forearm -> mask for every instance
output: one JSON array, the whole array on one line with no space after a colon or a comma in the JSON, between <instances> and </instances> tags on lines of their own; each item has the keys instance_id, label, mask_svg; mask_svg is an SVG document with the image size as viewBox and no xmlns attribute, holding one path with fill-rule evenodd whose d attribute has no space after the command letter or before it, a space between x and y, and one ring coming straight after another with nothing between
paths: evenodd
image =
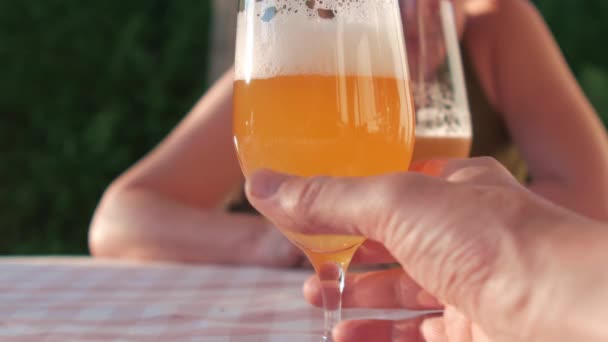
<instances>
[{"instance_id":1,"label":"forearm","mask_svg":"<svg viewBox=\"0 0 608 342\"><path fill-rule=\"evenodd\" d=\"M492 105L502 114L510 135L525 160L533 180L529 189L553 202L589 217L608 222L608 148L605 131L597 115L577 83L551 34L542 18L529 1L498 0L486 11L471 15L467 24L465 44L474 64L475 70Z\"/></svg>"},{"instance_id":2,"label":"forearm","mask_svg":"<svg viewBox=\"0 0 608 342\"><path fill-rule=\"evenodd\" d=\"M193 263L252 264L274 266L290 266L296 257L289 258L293 253L287 249L292 248L268 222L261 217L250 215L236 215L220 212L212 212L190 207L161 194L145 189L127 189L119 191L112 191L105 196L94 217L90 232L90 243L92 255L103 257L168 261Z\"/></svg>"}]
</instances>

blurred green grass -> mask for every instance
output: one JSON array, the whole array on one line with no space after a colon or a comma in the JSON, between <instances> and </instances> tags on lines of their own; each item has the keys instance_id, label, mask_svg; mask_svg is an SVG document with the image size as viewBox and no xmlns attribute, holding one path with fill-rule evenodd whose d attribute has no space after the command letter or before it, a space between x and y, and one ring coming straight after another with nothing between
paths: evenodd
<instances>
[{"instance_id":1,"label":"blurred green grass","mask_svg":"<svg viewBox=\"0 0 608 342\"><path fill-rule=\"evenodd\" d=\"M75 254L87 252L86 237L89 220L105 186L122 171L159 141L177 122L206 88L206 73L210 11L210 1L190 0L168 1L163 0L95 1L69 0L20 0L0 2L0 114L0 245L0 254Z\"/></svg>"},{"instance_id":2,"label":"blurred green grass","mask_svg":"<svg viewBox=\"0 0 608 342\"><path fill-rule=\"evenodd\" d=\"M157 143L177 122L207 87L205 80L209 42L210 0L128 0L83 1L79 0L20 0L0 2L0 137L0 254L82 254L87 252L86 239L88 224L98 199L109 182ZM608 123L608 16L608 0L536 0L537 4L547 19L581 84L603 118Z\"/></svg>"}]
</instances>

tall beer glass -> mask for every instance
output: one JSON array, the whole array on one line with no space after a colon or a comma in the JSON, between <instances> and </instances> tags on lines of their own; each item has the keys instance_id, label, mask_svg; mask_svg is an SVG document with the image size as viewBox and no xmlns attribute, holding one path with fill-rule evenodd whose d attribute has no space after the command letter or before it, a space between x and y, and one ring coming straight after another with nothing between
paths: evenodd
<instances>
[{"instance_id":1,"label":"tall beer glass","mask_svg":"<svg viewBox=\"0 0 608 342\"><path fill-rule=\"evenodd\" d=\"M234 93L234 138L242 169L246 177L258 169L269 169L301 176L327 175L332 176L367 176L407 170L412 156L414 133L414 109L409 80L406 52L398 0L241 0L238 16ZM323 290L325 315L324 341L330 341L332 327L340 320L341 296L344 285L344 274L354 253L364 241L364 237L331 235L304 235L284 227L278 228L307 255L320 278Z\"/></svg>"},{"instance_id":2,"label":"tall beer glass","mask_svg":"<svg viewBox=\"0 0 608 342\"><path fill-rule=\"evenodd\" d=\"M437 158L468 158L473 134L459 43L459 35L455 15L453 0L401 0L401 8L404 18L406 39L416 107L416 145L414 151L413 161Z\"/></svg>"}]
</instances>

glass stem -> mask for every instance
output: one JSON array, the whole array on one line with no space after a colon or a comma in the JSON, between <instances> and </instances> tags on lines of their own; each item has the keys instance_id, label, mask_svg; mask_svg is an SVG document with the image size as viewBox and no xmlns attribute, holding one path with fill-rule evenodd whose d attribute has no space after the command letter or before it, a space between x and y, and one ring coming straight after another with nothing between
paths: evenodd
<instances>
[{"instance_id":1,"label":"glass stem","mask_svg":"<svg viewBox=\"0 0 608 342\"><path fill-rule=\"evenodd\" d=\"M323 342L332 342L332 330L341 320L342 299L343 289L344 291L346 265L334 262L325 262L318 267L317 272L320 281L323 301L325 326L324 324Z\"/></svg>"}]
</instances>

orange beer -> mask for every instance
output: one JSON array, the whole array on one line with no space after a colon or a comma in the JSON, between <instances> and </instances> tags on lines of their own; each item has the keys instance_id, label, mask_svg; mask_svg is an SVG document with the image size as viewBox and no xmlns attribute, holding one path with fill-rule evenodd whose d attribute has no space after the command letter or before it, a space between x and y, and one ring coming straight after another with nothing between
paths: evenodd
<instances>
[{"instance_id":1,"label":"orange beer","mask_svg":"<svg viewBox=\"0 0 608 342\"><path fill-rule=\"evenodd\" d=\"M412 162L440 158L466 158L469 156L471 145L471 137L428 136L423 136L417 135Z\"/></svg>"},{"instance_id":2,"label":"orange beer","mask_svg":"<svg viewBox=\"0 0 608 342\"><path fill-rule=\"evenodd\" d=\"M366 176L407 170L411 159L414 135L412 117L413 107L407 81L391 77L296 75L253 80L248 84L244 81L235 81L234 118L234 132L237 149L245 175L257 169L270 169L301 176L325 175L336 176ZM305 236L285 231L286 235L299 246L320 253L333 253L359 245L363 241L360 237L320 236Z\"/></svg>"},{"instance_id":3,"label":"orange beer","mask_svg":"<svg viewBox=\"0 0 608 342\"><path fill-rule=\"evenodd\" d=\"M236 31L249 33L237 37L234 92L234 139L242 169L246 176L261 168L302 176L326 175L331 176L367 176L408 170L412 155L414 139L414 109L407 71L407 65L397 1L373 2L365 6L365 13L355 5L360 15L351 15L348 19L308 17L298 14L281 13L267 22L256 21L256 17L239 14L239 27L248 27ZM364 238L355 236L304 235L281 227L286 236L305 251L312 263L318 265L325 261L331 261L346 265ZM262 18L268 13L260 11ZM254 44L247 44L255 37Z\"/></svg>"}]
</instances>

